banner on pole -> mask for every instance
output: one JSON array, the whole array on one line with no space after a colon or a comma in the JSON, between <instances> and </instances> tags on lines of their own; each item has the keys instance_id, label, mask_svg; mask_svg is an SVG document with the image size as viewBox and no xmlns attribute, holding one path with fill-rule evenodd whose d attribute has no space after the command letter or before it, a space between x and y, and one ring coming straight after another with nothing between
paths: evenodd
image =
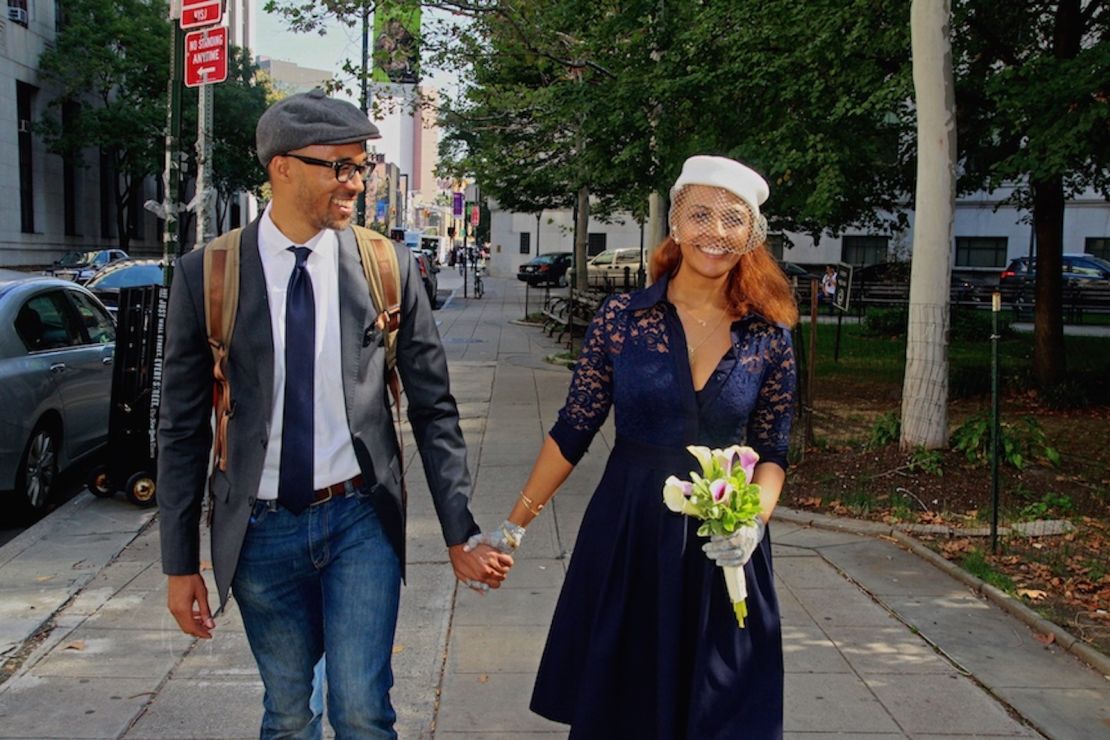
<instances>
[{"instance_id":1,"label":"banner on pole","mask_svg":"<svg viewBox=\"0 0 1110 740\"><path fill-rule=\"evenodd\" d=\"M403 84L415 84L419 82L419 38L421 27L421 6L419 0L378 0L374 12L373 80L377 82Z\"/></svg>"},{"instance_id":2,"label":"banner on pole","mask_svg":"<svg viewBox=\"0 0 1110 740\"><path fill-rule=\"evenodd\" d=\"M462 217L464 210L464 196L462 192L455 192L453 195L453 216L458 217Z\"/></svg>"}]
</instances>

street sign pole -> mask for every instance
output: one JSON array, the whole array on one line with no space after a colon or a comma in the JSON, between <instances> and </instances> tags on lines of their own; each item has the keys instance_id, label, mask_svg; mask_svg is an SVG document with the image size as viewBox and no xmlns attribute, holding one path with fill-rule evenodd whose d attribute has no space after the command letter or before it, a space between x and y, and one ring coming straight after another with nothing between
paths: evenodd
<instances>
[{"instance_id":1,"label":"street sign pole","mask_svg":"<svg viewBox=\"0 0 1110 740\"><path fill-rule=\"evenodd\" d=\"M215 205L211 186L212 150L213 85L203 84L199 87L198 118L198 127L196 147L197 153L196 208L197 219L196 224L196 247L199 248L215 237Z\"/></svg>"},{"instance_id":2,"label":"street sign pole","mask_svg":"<svg viewBox=\"0 0 1110 740\"><path fill-rule=\"evenodd\" d=\"M173 26L173 37L168 96L167 125L165 143L165 163L163 188L164 198L163 264L165 272L165 284L169 285L172 280L172 260L181 253L181 235L179 231L178 213L180 182L180 149L182 108L182 71L184 56L184 34L175 22Z\"/></svg>"}]
</instances>

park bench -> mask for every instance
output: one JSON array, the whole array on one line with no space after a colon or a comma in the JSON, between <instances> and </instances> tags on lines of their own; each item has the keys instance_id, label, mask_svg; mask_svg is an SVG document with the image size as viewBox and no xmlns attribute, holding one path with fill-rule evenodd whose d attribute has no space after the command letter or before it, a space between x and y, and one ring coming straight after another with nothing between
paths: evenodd
<instances>
[{"instance_id":1,"label":"park bench","mask_svg":"<svg viewBox=\"0 0 1110 740\"><path fill-rule=\"evenodd\" d=\"M544 332L561 343L564 336L570 337L583 334L586 327L592 319L605 296L605 292L592 290L584 292L575 292L568 296L550 296L541 312L544 317Z\"/></svg>"}]
</instances>

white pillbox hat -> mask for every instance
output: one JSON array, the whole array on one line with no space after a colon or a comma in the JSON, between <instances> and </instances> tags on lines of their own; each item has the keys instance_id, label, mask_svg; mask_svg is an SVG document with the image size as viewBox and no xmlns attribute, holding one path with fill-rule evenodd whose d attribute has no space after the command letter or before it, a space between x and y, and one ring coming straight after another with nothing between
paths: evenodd
<instances>
[{"instance_id":1,"label":"white pillbox hat","mask_svg":"<svg viewBox=\"0 0 1110 740\"><path fill-rule=\"evenodd\" d=\"M722 188L736 195L746 202L753 211L753 216L758 220L760 216L759 205L766 201L769 195L769 186L762 176L747 166L739 162L725 157L698 155L686 160L679 176L671 190L672 202L680 190L687 185L702 185Z\"/></svg>"}]
</instances>

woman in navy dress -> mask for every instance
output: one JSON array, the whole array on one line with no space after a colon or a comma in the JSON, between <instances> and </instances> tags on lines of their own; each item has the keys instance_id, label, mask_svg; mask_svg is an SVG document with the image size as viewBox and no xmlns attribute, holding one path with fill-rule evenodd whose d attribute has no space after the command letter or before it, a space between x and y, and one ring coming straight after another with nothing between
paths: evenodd
<instances>
[{"instance_id":1,"label":"woman in navy dress","mask_svg":"<svg viewBox=\"0 0 1110 740\"><path fill-rule=\"evenodd\" d=\"M612 407L617 436L604 473L584 515L538 673L530 708L541 715L570 725L571 738L697 739L782 737L783 665L778 605L773 582L770 539L763 522L770 518L783 484L795 386L795 366L789 329L798 316L787 280L765 248L766 227L758 209L769 193L764 179L743 164L719 157L692 157L672 190L671 235L656 249L651 266L654 284L644 291L608 297L589 326L566 401L508 518L497 531L474 536L510 552L519 545L527 526L579 461ZM763 521L709 544L696 534L697 521L666 509L662 496L663 483L670 474L685 479L700 466L685 447L694 444L720 448L747 443L761 455L753 479L761 488ZM749 613L744 628L738 626L716 558L744 565Z\"/></svg>"}]
</instances>

